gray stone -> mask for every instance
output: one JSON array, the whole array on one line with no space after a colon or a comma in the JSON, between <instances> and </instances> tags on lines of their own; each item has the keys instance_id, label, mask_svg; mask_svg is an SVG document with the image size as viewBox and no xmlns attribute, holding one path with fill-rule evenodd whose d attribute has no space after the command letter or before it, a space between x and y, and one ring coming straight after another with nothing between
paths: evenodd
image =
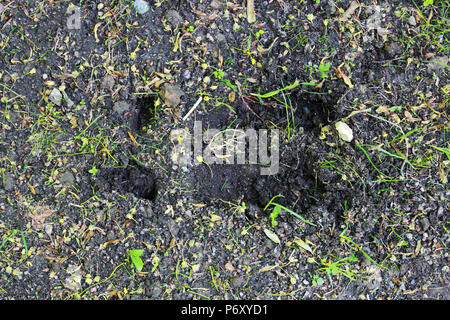
<instances>
[{"instance_id":1,"label":"gray stone","mask_svg":"<svg viewBox=\"0 0 450 320\"><path fill-rule=\"evenodd\" d=\"M44 225L44 230L49 237L51 237L52 236L53 226L52 224L48 223Z\"/></svg>"},{"instance_id":2,"label":"gray stone","mask_svg":"<svg viewBox=\"0 0 450 320\"><path fill-rule=\"evenodd\" d=\"M402 276L408 272L410 268L408 264L405 263L401 265L400 270L400 275L402 275Z\"/></svg>"},{"instance_id":3,"label":"gray stone","mask_svg":"<svg viewBox=\"0 0 450 320\"><path fill-rule=\"evenodd\" d=\"M65 104L66 102L67 107L71 108L75 103L70 99L65 91L62 91L62 94L64 98Z\"/></svg>"},{"instance_id":4,"label":"gray stone","mask_svg":"<svg viewBox=\"0 0 450 320\"><path fill-rule=\"evenodd\" d=\"M379 268L371 268L370 272L372 273L368 278L366 281L366 287L370 290L374 290L379 288L382 282L382 278L381 273Z\"/></svg>"},{"instance_id":5,"label":"gray stone","mask_svg":"<svg viewBox=\"0 0 450 320\"><path fill-rule=\"evenodd\" d=\"M216 40L219 42L224 42L226 41L226 37L221 33L217 33L219 34L216 34Z\"/></svg>"},{"instance_id":6,"label":"gray stone","mask_svg":"<svg viewBox=\"0 0 450 320\"><path fill-rule=\"evenodd\" d=\"M335 14L336 10L335 5L328 4L326 7L326 12L330 15L331 15Z\"/></svg>"},{"instance_id":7,"label":"gray stone","mask_svg":"<svg viewBox=\"0 0 450 320\"><path fill-rule=\"evenodd\" d=\"M168 106L174 107L181 103L181 97L184 93L183 92L178 85L174 85L166 83L162 88L160 92L160 94L164 101Z\"/></svg>"},{"instance_id":8,"label":"gray stone","mask_svg":"<svg viewBox=\"0 0 450 320\"><path fill-rule=\"evenodd\" d=\"M408 23L412 26L416 26L417 22L416 24L416 20L414 16L410 16L408 19Z\"/></svg>"},{"instance_id":9,"label":"gray stone","mask_svg":"<svg viewBox=\"0 0 450 320\"><path fill-rule=\"evenodd\" d=\"M388 54L390 57L394 57L398 54L400 53L401 49L400 45L397 42L393 41L386 45L385 44L385 49Z\"/></svg>"},{"instance_id":10,"label":"gray stone","mask_svg":"<svg viewBox=\"0 0 450 320\"><path fill-rule=\"evenodd\" d=\"M174 28L176 28L182 25L183 23L183 19L180 15L176 10L170 9L172 10L168 10L165 14L165 17L168 23Z\"/></svg>"},{"instance_id":11,"label":"gray stone","mask_svg":"<svg viewBox=\"0 0 450 320\"><path fill-rule=\"evenodd\" d=\"M66 278L63 284L68 289L76 291L81 290L82 286L81 285L82 276L81 269L79 266L71 265L70 264L66 271L71 275L67 278Z\"/></svg>"},{"instance_id":12,"label":"gray stone","mask_svg":"<svg viewBox=\"0 0 450 320\"><path fill-rule=\"evenodd\" d=\"M160 297L161 293L162 293L162 289L158 286L153 286L153 287L150 292L150 297L155 298L155 299Z\"/></svg>"},{"instance_id":13,"label":"gray stone","mask_svg":"<svg viewBox=\"0 0 450 320\"><path fill-rule=\"evenodd\" d=\"M73 185L75 181L75 179L73 175L70 171L65 171L60 174L58 179L63 186L69 187Z\"/></svg>"},{"instance_id":14,"label":"gray stone","mask_svg":"<svg viewBox=\"0 0 450 320\"><path fill-rule=\"evenodd\" d=\"M420 222L422 230L425 231L430 227L430 222L428 218L424 217L425 218L422 218Z\"/></svg>"},{"instance_id":15,"label":"gray stone","mask_svg":"<svg viewBox=\"0 0 450 320\"><path fill-rule=\"evenodd\" d=\"M145 208L143 212L143 214L145 218L150 218L154 215L152 207L149 206Z\"/></svg>"},{"instance_id":16,"label":"gray stone","mask_svg":"<svg viewBox=\"0 0 450 320\"><path fill-rule=\"evenodd\" d=\"M49 100L55 104L59 106L61 106L62 102L62 93L57 88L53 88L49 96Z\"/></svg>"},{"instance_id":17,"label":"gray stone","mask_svg":"<svg viewBox=\"0 0 450 320\"><path fill-rule=\"evenodd\" d=\"M11 77L7 74L6 73L3 77L3 81L4 83L8 83L11 79Z\"/></svg>"},{"instance_id":18,"label":"gray stone","mask_svg":"<svg viewBox=\"0 0 450 320\"><path fill-rule=\"evenodd\" d=\"M113 106L113 111L118 112L116 113L122 114L130 109L130 104L129 104L125 101L122 101L124 100L116 102Z\"/></svg>"},{"instance_id":19,"label":"gray stone","mask_svg":"<svg viewBox=\"0 0 450 320\"><path fill-rule=\"evenodd\" d=\"M143 0L136 0L133 5L136 10L139 14L144 14L149 11L149 6L147 2Z\"/></svg>"},{"instance_id":20,"label":"gray stone","mask_svg":"<svg viewBox=\"0 0 450 320\"><path fill-rule=\"evenodd\" d=\"M17 112L16 112L12 110L10 112L10 117L9 121L14 124L20 119L20 117Z\"/></svg>"},{"instance_id":21,"label":"gray stone","mask_svg":"<svg viewBox=\"0 0 450 320\"><path fill-rule=\"evenodd\" d=\"M115 81L114 77L111 76L111 75L107 75L103 78L102 83L102 88L105 89L110 90L114 87Z\"/></svg>"},{"instance_id":22,"label":"gray stone","mask_svg":"<svg viewBox=\"0 0 450 320\"><path fill-rule=\"evenodd\" d=\"M210 4L211 7L215 9L218 9L223 7L223 3L217 0L212 0Z\"/></svg>"},{"instance_id":23,"label":"gray stone","mask_svg":"<svg viewBox=\"0 0 450 320\"><path fill-rule=\"evenodd\" d=\"M246 281L246 277L244 276L239 276L231 279L230 283L233 288L238 288L242 287L242 286L245 282Z\"/></svg>"},{"instance_id":24,"label":"gray stone","mask_svg":"<svg viewBox=\"0 0 450 320\"><path fill-rule=\"evenodd\" d=\"M115 232L114 234L114 230L109 230L107 233L107 240L110 241L115 239L116 237Z\"/></svg>"},{"instance_id":25,"label":"gray stone","mask_svg":"<svg viewBox=\"0 0 450 320\"><path fill-rule=\"evenodd\" d=\"M191 71L188 69L184 70L184 71L182 75L185 80L189 80L191 77Z\"/></svg>"},{"instance_id":26,"label":"gray stone","mask_svg":"<svg viewBox=\"0 0 450 320\"><path fill-rule=\"evenodd\" d=\"M432 73L433 72L438 72L445 69L447 64L448 67L449 61L449 56L437 56L432 58L431 58L428 65L428 72Z\"/></svg>"},{"instance_id":27,"label":"gray stone","mask_svg":"<svg viewBox=\"0 0 450 320\"><path fill-rule=\"evenodd\" d=\"M178 234L180 229L177 223L172 219L168 217L167 220L167 224L169 228L169 231L175 238Z\"/></svg>"}]
</instances>

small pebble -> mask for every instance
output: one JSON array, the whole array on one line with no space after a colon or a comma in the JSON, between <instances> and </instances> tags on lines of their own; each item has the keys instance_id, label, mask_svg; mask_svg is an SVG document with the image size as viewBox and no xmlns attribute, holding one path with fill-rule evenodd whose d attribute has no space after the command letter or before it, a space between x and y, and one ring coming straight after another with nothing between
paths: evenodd
<instances>
[{"instance_id":1,"label":"small pebble","mask_svg":"<svg viewBox=\"0 0 450 320\"><path fill-rule=\"evenodd\" d=\"M183 77L185 80L189 80L191 77L191 71L189 69L185 69L187 70L184 70L183 75Z\"/></svg>"},{"instance_id":2,"label":"small pebble","mask_svg":"<svg viewBox=\"0 0 450 320\"><path fill-rule=\"evenodd\" d=\"M136 0L133 5L136 10L139 14L144 14L149 10L149 6L147 2L142 0Z\"/></svg>"}]
</instances>

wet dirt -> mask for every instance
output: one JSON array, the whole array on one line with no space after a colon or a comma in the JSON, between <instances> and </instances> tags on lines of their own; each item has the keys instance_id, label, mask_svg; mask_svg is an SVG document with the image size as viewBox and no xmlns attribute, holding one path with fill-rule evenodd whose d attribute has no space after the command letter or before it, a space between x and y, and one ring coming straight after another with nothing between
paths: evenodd
<instances>
[{"instance_id":1,"label":"wet dirt","mask_svg":"<svg viewBox=\"0 0 450 320\"><path fill-rule=\"evenodd\" d=\"M66 4L48 5L37 1L15 3L0 16L0 89L4 97L0 102L0 235L3 243L15 229L23 231L29 253L28 257L19 232L3 244L0 265L0 296L9 299L59 298L156 299L448 299L448 193L443 182L449 168L443 151L448 149L448 68L431 60L445 61L447 33L442 33L438 19L446 9L443 2L430 9L404 2L384 2L381 22L390 32L384 36L366 28L370 3L361 4L353 14L342 20L352 1L256 1L257 24L247 23L245 1L149 1L149 13L138 15L128 1L92 1L80 3L83 18L80 29L68 30ZM279 169L275 175L261 175L262 164L199 164L182 167L172 161L171 130L183 128L193 133L195 121L201 121L204 129L279 130ZM269 218L272 208L263 209L277 195L276 201L314 224L308 224L284 210L278 215L276 227ZM40 230L35 230L30 219L38 207L53 211ZM353 129L354 141L344 142L333 128L336 121L344 121ZM167 106L161 90L165 84L177 85L183 93ZM47 98L55 87L75 104L52 105ZM143 273L137 272L128 255L133 249L143 249ZM301 85L265 99L260 96L299 82L316 85ZM433 20L434 33L419 13L418 8ZM204 100L190 116L182 119L201 96ZM266 228L277 234L278 242L267 236ZM330 68L318 71L330 61Z\"/></svg>"}]
</instances>

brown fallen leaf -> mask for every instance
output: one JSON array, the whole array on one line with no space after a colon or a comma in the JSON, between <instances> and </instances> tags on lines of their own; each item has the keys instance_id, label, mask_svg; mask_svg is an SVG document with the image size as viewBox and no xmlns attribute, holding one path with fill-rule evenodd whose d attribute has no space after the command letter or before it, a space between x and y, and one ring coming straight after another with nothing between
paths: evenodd
<instances>
[{"instance_id":1,"label":"brown fallen leaf","mask_svg":"<svg viewBox=\"0 0 450 320\"><path fill-rule=\"evenodd\" d=\"M73 75L71 74L67 74L69 73L62 74L60 75L52 72L51 75L52 77L57 78L61 80L65 80L69 78L73 78Z\"/></svg>"},{"instance_id":2,"label":"brown fallen leaf","mask_svg":"<svg viewBox=\"0 0 450 320\"><path fill-rule=\"evenodd\" d=\"M107 241L101 244L100 245L100 249L104 249L111 244L116 243L120 241L120 239L115 239L113 240Z\"/></svg>"},{"instance_id":3,"label":"brown fallen leaf","mask_svg":"<svg viewBox=\"0 0 450 320\"><path fill-rule=\"evenodd\" d=\"M32 226L36 229L41 229L44 223L46 218L52 215L55 211L55 210L49 208L44 206L37 206L34 214L30 214L29 217L31 218Z\"/></svg>"},{"instance_id":4,"label":"brown fallen leaf","mask_svg":"<svg viewBox=\"0 0 450 320\"><path fill-rule=\"evenodd\" d=\"M335 68L334 66L334 69L338 77L343 79L345 84L350 88L352 88L354 87L352 83L351 82L350 78L339 68L341 67Z\"/></svg>"},{"instance_id":5,"label":"brown fallen leaf","mask_svg":"<svg viewBox=\"0 0 450 320\"><path fill-rule=\"evenodd\" d=\"M191 9L191 11L197 15L202 16L200 17L205 17L208 15L205 13L195 9Z\"/></svg>"},{"instance_id":6,"label":"brown fallen leaf","mask_svg":"<svg viewBox=\"0 0 450 320\"><path fill-rule=\"evenodd\" d=\"M227 263L226 263L224 267L225 267L226 270L231 271L235 271L235 269L231 263L229 262Z\"/></svg>"}]
</instances>

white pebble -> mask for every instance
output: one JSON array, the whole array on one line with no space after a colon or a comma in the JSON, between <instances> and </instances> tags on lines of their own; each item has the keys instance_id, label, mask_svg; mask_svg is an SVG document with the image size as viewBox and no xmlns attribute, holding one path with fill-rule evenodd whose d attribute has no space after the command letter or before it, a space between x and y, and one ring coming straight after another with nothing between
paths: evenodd
<instances>
[{"instance_id":1,"label":"white pebble","mask_svg":"<svg viewBox=\"0 0 450 320\"><path fill-rule=\"evenodd\" d=\"M335 124L335 126L337 131L342 140L346 141L347 142L351 142L353 138L353 133L351 128L345 123L341 121L340 121Z\"/></svg>"},{"instance_id":2,"label":"white pebble","mask_svg":"<svg viewBox=\"0 0 450 320\"><path fill-rule=\"evenodd\" d=\"M136 10L139 14L144 14L149 10L149 6L147 2L143 0L136 0L133 5Z\"/></svg>"}]
</instances>

